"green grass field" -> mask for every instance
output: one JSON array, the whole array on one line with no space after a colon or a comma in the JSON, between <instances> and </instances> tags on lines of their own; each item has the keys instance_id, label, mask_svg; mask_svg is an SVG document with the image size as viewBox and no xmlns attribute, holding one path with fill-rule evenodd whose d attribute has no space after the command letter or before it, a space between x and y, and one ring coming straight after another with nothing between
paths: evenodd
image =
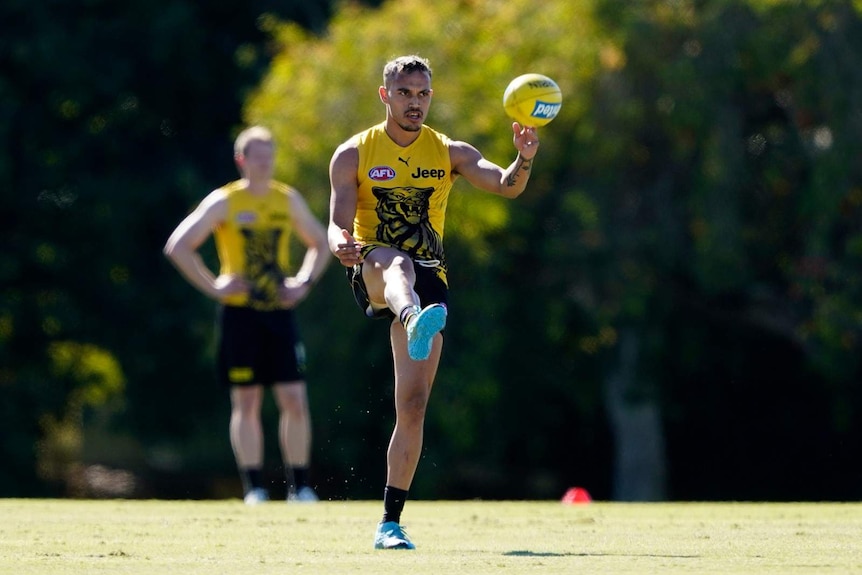
<instances>
[{"instance_id":1,"label":"green grass field","mask_svg":"<svg viewBox=\"0 0 862 575\"><path fill-rule=\"evenodd\" d=\"M626 573L635 574L712 573L733 574L862 573L862 504L683 503L635 504L597 502L570 506L555 502L493 502L409 501L402 519L418 549L414 551L373 551L372 536L382 508L381 502L324 502L312 505L289 505L279 501L248 508L238 500L209 502L40 500L0 499L0 574L228 574L232 575L390 573L429 575L555 573Z\"/></svg>"}]
</instances>

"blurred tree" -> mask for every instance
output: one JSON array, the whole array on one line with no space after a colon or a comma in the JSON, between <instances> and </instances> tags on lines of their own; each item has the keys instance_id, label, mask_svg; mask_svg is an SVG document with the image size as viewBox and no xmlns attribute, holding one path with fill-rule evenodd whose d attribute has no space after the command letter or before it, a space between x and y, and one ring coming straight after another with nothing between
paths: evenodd
<instances>
[{"instance_id":1,"label":"blurred tree","mask_svg":"<svg viewBox=\"0 0 862 575\"><path fill-rule=\"evenodd\" d=\"M849 2L547 2L539 12L526 2L439 2L432 7L404 0L371 13L347 6L336 15L325 38L311 37L290 26L275 28L282 48L265 82L249 103L248 117L274 125L294 146L283 151L283 171L309 189L326 189L324 166L337 143L384 116L375 91L383 62L397 53L416 52L431 58L436 96L429 123L454 137L474 142L495 161L507 162L511 147L499 99L509 78L534 70L556 78L564 90L563 113L542 132L542 151L527 195L510 204L459 187L452 201L446 240L452 265L453 313L430 420L429 447L414 490L435 496L554 496L569 482L586 482L601 496L616 499L810 497L809 488L847 494L841 473L824 473L813 484L809 466L840 470L861 435L854 415L859 408L858 179L853 163L858 115L852 54L859 54L857 9ZM323 405L386 405L381 412L363 409L321 430L328 444L378 441L379 468L389 421L388 384L379 367L387 339L359 316L340 315L336 316L363 347L333 342L343 360L318 366L327 386L336 386ZM790 457L801 444L813 449L817 441L828 441L834 459ZM748 414L734 434L726 431L736 412ZM309 315L324 314L327 302L309 304ZM813 397L807 402L787 398L783 389ZM393 40L385 22L399 22L400 36ZM748 469L750 482L735 478L736 469ZM421 10L423 23L402 24ZM529 35L512 33L529 21ZM350 383L372 381L370 389Z\"/></svg>"},{"instance_id":2,"label":"blurred tree","mask_svg":"<svg viewBox=\"0 0 862 575\"><path fill-rule=\"evenodd\" d=\"M859 15L850 3L699 2L620 4L607 1L598 11L602 20L618 27L619 41L595 94L601 137L619 145L606 163L595 161L572 171L591 179L611 177L600 201L607 219L602 250L621 264L612 275L593 275L594 289L620 294L605 301L636 306L606 319L609 327L632 323L643 354L638 375L622 391L644 407L643 396L663 399L671 414L664 422L673 435L671 461L714 459L706 477L693 477L696 488L678 489L676 496L763 497L765 483L785 483L771 497L798 497L824 481L815 459L788 457L759 467L753 454L776 449L774 443L841 451L859 442L859 427L850 423L860 406L858 339L862 325L857 288L858 261L848 250L859 230L858 171L851 159L858 156L859 103L848 97L860 80L847 56L859 53ZM732 392L735 378L751 387L726 406L716 403L703 437L684 431L698 402L684 386L718 386ZM761 412L752 418L771 432L765 437L742 433L731 442L720 430L744 402L764 402L782 413ZM730 489L724 468L752 468L752 487ZM802 389L811 401L786 403L783 394ZM685 466L677 462L677 481L685 484ZM636 491L619 492L618 498L639 498ZM833 389L822 396L815 389L825 384ZM680 404L674 394L681 392L688 403ZM723 457L710 450L718 443Z\"/></svg>"},{"instance_id":3,"label":"blurred tree","mask_svg":"<svg viewBox=\"0 0 862 575\"><path fill-rule=\"evenodd\" d=\"M501 97L506 84L518 73L538 69L560 79L564 92L572 93L595 72L596 43L586 2L550 3L537 13L528 3L465 2L445 1L431 6L410 1L384 4L378 12L345 5L332 19L325 37L311 36L291 24L273 29L281 49L260 89L248 100L247 121L271 124L283 145L278 160L283 176L305 190L319 190L317 209L327 210L328 182L326 166L334 148L352 134L385 118L377 93L384 63L396 54L416 52L431 59L435 96L428 124L454 137L474 143L493 160L506 165L514 158L510 124L502 112ZM451 259L452 315L428 424L432 428L423 466L412 491L436 497L553 496L560 487L558 447L585 446L585 459L603 460L602 417L587 406L580 414L598 441L585 444L557 430L570 417L567 409L545 407L576 404L574 381L582 375L541 368L524 361L546 337L545 317L523 314L524 277L508 284L509 250L499 245L512 221L511 211L529 210L529 200L509 204L459 182L450 200L446 240ZM306 302L304 312L310 317L339 317L340 329L329 337L338 361L322 356L312 368L328 391L325 397L314 398L320 413L339 413L337 420L318 421L317 430L326 476L367 478L363 485L336 485L338 497L378 496L383 482L385 446L393 418L386 326L367 321L355 309L342 276L334 279L331 297ZM552 136L526 196L551 196L555 183L543 173L558 158ZM539 41L524 42L520 35L507 33L529 19ZM576 98L565 105L574 120L584 109ZM386 22L398 22L399 36L392 38ZM506 361L504 353L521 348L526 350ZM601 478L603 465L585 472ZM360 459L344 460L343 453L360 454ZM565 29L555 25L561 21L578 23ZM517 314L504 320L509 308L520 308ZM521 375L525 365L533 365L527 378ZM412 16L422 12L421 23ZM577 358L565 361L568 369Z\"/></svg>"},{"instance_id":4,"label":"blurred tree","mask_svg":"<svg viewBox=\"0 0 862 575\"><path fill-rule=\"evenodd\" d=\"M39 423L62 420L84 381L56 376L50 351L57 342L69 342L72 350L95 346L120 364L128 377L122 397L83 403L83 421L94 418L94 408L123 417L97 419L115 428L83 446L116 463L151 467L177 460L166 449L197 433L214 443L212 419L222 418L220 396L209 384L211 306L188 289L164 261L159 251L171 228L206 191L235 176L232 164L232 136L239 123L242 98L267 67L271 46L258 21L269 13L320 30L331 12L328 3L258 1L242 3L219 1L198 3L181 0L131 1L121 5L98 0L71 3L52 0L36 3L11 0L0 6L0 227L4 252L0 267L0 388L4 393L0 431L5 464L0 471L0 494L26 495L62 491L62 483L36 482L36 457L50 457L56 450L35 451L38 444L51 445L58 426ZM55 468L54 462L42 461L42 469ZM123 449L111 449L112 436Z\"/></svg>"},{"instance_id":5,"label":"blurred tree","mask_svg":"<svg viewBox=\"0 0 862 575\"><path fill-rule=\"evenodd\" d=\"M446 240L451 266L453 312L428 422L427 447L413 491L420 497L557 497L570 484L586 485L597 499L847 499L860 497L862 432L859 345L862 190L859 171L861 11L848 1L686 0L543 2L481 0L399 1L372 10L347 2L331 12L328 4L165 0L123 4L8 1L0 7L0 223L0 391L1 495L63 493L64 483L38 481L75 471L74 459L133 470L141 480L134 494L168 497L219 496L218 475L234 476L223 420L228 411L212 379L212 305L184 283L159 253L169 231L208 190L232 178L231 137L244 121L270 124L279 140L279 175L302 190L321 219L328 213L327 161L338 142L384 117L376 92L385 60L413 51L431 58L436 96L428 123L455 138L469 140L499 164L512 158L511 136L500 99L512 77L533 70L555 78L565 93L561 116L541 131L542 147L527 194L510 203L458 184L451 200ZM379 497L392 412L386 325L362 319L336 270L299 310L310 355L310 388L315 430L315 480L326 498Z\"/></svg>"}]
</instances>

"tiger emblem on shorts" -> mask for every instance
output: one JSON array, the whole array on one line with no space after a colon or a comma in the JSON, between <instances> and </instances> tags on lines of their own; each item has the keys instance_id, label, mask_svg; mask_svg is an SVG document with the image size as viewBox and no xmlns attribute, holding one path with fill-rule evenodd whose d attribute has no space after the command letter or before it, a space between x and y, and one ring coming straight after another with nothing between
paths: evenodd
<instances>
[{"instance_id":1,"label":"tiger emblem on shorts","mask_svg":"<svg viewBox=\"0 0 862 575\"><path fill-rule=\"evenodd\" d=\"M261 310L271 310L279 307L279 289L283 282L285 275L277 260L278 250L278 242L283 230L277 229L256 230L247 228L243 228L241 232L244 238L245 264L244 275L251 284L248 301L250 307Z\"/></svg>"},{"instance_id":2,"label":"tiger emblem on shorts","mask_svg":"<svg viewBox=\"0 0 862 575\"><path fill-rule=\"evenodd\" d=\"M443 254L442 241L438 233L432 228L429 218L430 197L434 191L433 187L424 188L408 186L395 188L373 187L372 191L377 200L376 212L380 221L377 230L377 240L397 247L403 251L419 259L442 259Z\"/></svg>"}]
</instances>

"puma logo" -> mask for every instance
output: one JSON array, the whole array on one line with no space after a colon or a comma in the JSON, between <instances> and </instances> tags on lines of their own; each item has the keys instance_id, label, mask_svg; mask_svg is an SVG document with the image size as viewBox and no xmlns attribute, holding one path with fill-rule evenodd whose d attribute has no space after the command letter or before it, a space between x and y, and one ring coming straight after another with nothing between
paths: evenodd
<instances>
[{"instance_id":1,"label":"puma logo","mask_svg":"<svg viewBox=\"0 0 862 575\"><path fill-rule=\"evenodd\" d=\"M401 158L399 155L398 159L399 161L404 163L407 167L411 167L409 165L409 162L411 158L409 156L407 159Z\"/></svg>"}]
</instances>

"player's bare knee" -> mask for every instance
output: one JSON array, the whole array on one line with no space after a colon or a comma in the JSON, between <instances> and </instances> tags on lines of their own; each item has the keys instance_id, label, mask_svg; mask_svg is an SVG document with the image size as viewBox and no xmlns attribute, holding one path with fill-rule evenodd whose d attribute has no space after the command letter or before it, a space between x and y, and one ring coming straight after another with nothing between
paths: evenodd
<instances>
[{"instance_id":1,"label":"player's bare knee","mask_svg":"<svg viewBox=\"0 0 862 575\"><path fill-rule=\"evenodd\" d=\"M398 400L396 407L397 416L401 419L407 418L415 420L424 420L428 402L428 392L418 390Z\"/></svg>"}]
</instances>

